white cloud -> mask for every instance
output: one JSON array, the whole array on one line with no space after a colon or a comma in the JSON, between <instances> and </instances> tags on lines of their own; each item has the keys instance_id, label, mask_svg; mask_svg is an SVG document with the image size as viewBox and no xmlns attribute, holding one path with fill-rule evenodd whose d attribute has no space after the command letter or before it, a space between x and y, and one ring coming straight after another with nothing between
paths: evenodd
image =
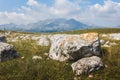
<instances>
[{"instance_id":1,"label":"white cloud","mask_svg":"<svg viewBox=\"0 0 120 80\"><path fill-rule=\"evenodd\" d=\"M18 9L19 13L13 12L0 12L0 24L14 23L17 24L26 24L36 22L40 20L42 20L50 18L52 15L51 16L50 11L49 7L48 7L44 4L40 4L39 2L39 5L37 1L34 2L33 0L28 0L27 5L29 2L29 6L20 6L22 7Z\"/></svg>"},{"instance_id":2,"label":"white cloud","mask_svg":"<svg viewBox=\"0 0 120 80\"><path fill-rule=\"evenodd\" d=\"M103 5L97 4L96 4L92 6L91 5L89 11L90 19L92 19L92 23L93 22L97 24L102 25L113 26L120 25L120 23L117 21L120 21L120 3L114 2L110 0L104 1L104 4Z\"/></svg>"},{"instance_id":3,"label":"white cloud","mask_svg":"<svg viewBox=\"0 0 120 80\"><path fill-rule=\"evenodd\" d=\"M107 14L113 16L115 14L120 13L120 3L114 2L110 1L112 0L108 0L104 2L104 5L96 4L92 6L91 5L91 9L93 12L97 12L97 13L99 16L102 12L102 15L106 14L105 15Z\"/></svg>"},{"instance_id":4,"label":"white cloud","mask_svg":"<svg viewBox=\"0 0 120 80\"><path fill-rule=\"evenodd\" d=\"M51 10L51 11L55 13L52 13L60 17L70 17L72 13L72 15L73 15L80 11L80 9L81 9L79 5L74 2L70 2L69 0L55 0L55 2L52 7Z\"/></svg>"},{"instance_id":5,"label":"white cloud","mask_svg":"<svg viewBox=\"0 0 120 80\"><path fill-rule=\"evenodd\" d=\"M24 23L28 23L27 20L28 19L30 18L25 15L21 13L11 12L12 13L8 12L10 13L6 12L0 12L0 24L12 23L16 23L20 24Z\"/></svg>"},{"instance_id":6,"label":"white cloud","mask_svg":"<svg viewBox=\"0 0 120 80\"><path fill-rule=\"evenodd\" d=\"M28 0L27 4L31 6L38 5L38 2L35 0Z\"/></svg>"},{"instance_id":7,"label":"white cloud","mask_svg":"<svg viewBox=\"0 0 120 80\"><path fill-rule=\"evenodd\" d=\"M37 0L28 0L26 4L28 5L22 7L18 9L20 9L19 13L15 12L0 12L0 24L10 23L10 22L18 24L23 24L21 23L28 24L26 23L36 22L40 20L43 20L51 18L73 18L82 22L84 22L93 23L98 25L113 26L120 25L119 20L120 22L120 3L111 1L112 0L105 0L104 3L105 4L92 4L94 5L89 4L89 0L73 0L72 2L69 0L54 0L54 3L50 6L48 6L45 4L37 2Z\"/></svg>"}]
</instances>

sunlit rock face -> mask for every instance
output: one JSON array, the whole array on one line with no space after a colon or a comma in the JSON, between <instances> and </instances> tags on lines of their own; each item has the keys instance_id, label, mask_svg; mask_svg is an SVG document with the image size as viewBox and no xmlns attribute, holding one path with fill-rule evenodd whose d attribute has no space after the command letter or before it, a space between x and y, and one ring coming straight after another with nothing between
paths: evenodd
<instances>
[{"instance_id":1,"label":"sunlit rock face","mask_svg":"<svg viewBox=\"0 0 120 80\"><path fill-rule=\"evenodd\" d=\"M43 46L49 46L50 44L50 42L47 36L40 36L40 38L38 42L38 45Z\"/></svg>"},{"instance_id":2,"label":"sunlit rock face","mask_svg":"<svg viewBox=\"0 0 120 80\"><path fill-rule=\"evenodd\" d=\"M1 42L0 43L0 62L3 61L9 60L15 58L19 57L18 56L18 53L14 50L13 45Z\"/></svg>"},{"instance_id":3,"label":"sunlit rock face","mask_svg":"<svg viewBox=\"0 0 120 80\"><path fill-rule=\"evenodd\" d=\"M50 37L51 45L51 47L49 53L49 57L54 60L64 61L69 60L77 60L81 58L95 55L98 56L100 55L100 42L98 38L98 33L93 32L91 33L78 34L80 35L76 34L77 35L68 34L57 34Z\"/></svg>"},{"instance_id":4,"label":"sunlit rock face","mask_svg":"<svg viewBox=\"0 0 120 80\"><path fill-rule=\"evenodd\" d=\"M5 36L0 34L0 42L6 42L7 41Z\"/></svg>"},{"instance_id":5,"label":"sunlit rock face","mask_svg":"<svg viewBox=\"0 0 120 80\"><path fill-rule=\"evenodd\" d=\"M111 33L109 34L102 34L101 37L104 38L115 40L120 40L120 33Z\"/></svg>"},{"instance_id":6,"label":"sunlit rock face","mask_svg":"<svg viewBox=\"0 0 120 80\"><path fill-rule=\"evenodd\" d=\"M120 40L120 33L111 33L113 34L109 34L109 37L114 40Z\"/></svg>"},{"instance_id":7,"label":"sunlit rock face","mask_svg":"<svg viewBox=\"0 0 120 80\"><path fill-rule=\"evenodd\" d=\"M104 67L104 66L100 58L96 56L92 56L92 57L83 58L79 60L76 62L72 63L72 65L71 66L73 71L76 76L79 76L83 74L87 74L93 71L95 71L99 69Z\"/></svg>"}]
</instances>

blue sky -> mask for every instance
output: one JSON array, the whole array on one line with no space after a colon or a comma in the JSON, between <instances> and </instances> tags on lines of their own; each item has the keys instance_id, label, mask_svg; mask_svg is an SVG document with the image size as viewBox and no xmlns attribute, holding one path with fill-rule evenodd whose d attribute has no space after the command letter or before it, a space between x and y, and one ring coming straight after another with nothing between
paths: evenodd
<instances>
[{"instance_id":1,"label":"blue sky","mask_svg":"<svg viewBox=\"0 0 120 80\"><path fill-rule=\"evenodd\" d=\"M0 11L13 11L22 6L25 6L28 0L8 0L10 1L6 0L0 0ZM37 0L37 1L48 5L48 6L52 5L53 1L54 0Z\"/></svg>"},{"instance_id":2,"label":"blue sky","mask_svg":"<svg viewBox=\"0 0 120 80\"><path fill-rule=\"evenodd\" d=\"M27 4L26 3L27 0L0 0L0 11L11 11L15 10L15 9L20 7Z\"/></svg>"},{"instance_id":3,"label":"blue sky","mask_svg":"<svg viewBox=\"0 0 120 80\"><path fill-rule=\"evenodd\" d=\"M0 24L12 23L21 24L27 24L32 22L36 22L40 20L43 20L51 18L73 18L81 22L88 23L86 24L91 24L107 26L115 26L120 25L119 21L120 19L120 0L0 0Z\"/></svg>"},{"instance_id":4,"label":"blue sky","mask_svg":"<svg viewBox=\"0 0 120 80\"><path fill-rule=\"evenodd\" d=\"M27 1L28 0L9 0L11 1L5 0L0 0L0 11L13 11L18 8L22 6L25 6ZM38 0L36 1L49 5L47 6L51 6L53 4L53 0ZM103 0L91 0L91 3L96 4L94 3L98 3L102 4L103 2ZM70 0L72 1L74 0ZM116 0L118 1L120 0Z\"/></svg>"},{"instance_id":5,"label":"blue sky","mask_svg":"<svg viewBox=\"0 0 120 80\"><path fill-rule=\"evenodd\" d=\"M27 1L29 0L8 0L10 1L6 0L0 0L0 11L13 11L22 6L25 6ZM54 0L38 0L36 1L49 5L47 6L51 6L52 5ZM103 4L104 0L88 0L92 3L90 4L97 4L95 3ZM111 1L120 2L120 0L113 0ZM73 1L75 0L71 0L69 1Z\"/></svg>"}]
</instances>

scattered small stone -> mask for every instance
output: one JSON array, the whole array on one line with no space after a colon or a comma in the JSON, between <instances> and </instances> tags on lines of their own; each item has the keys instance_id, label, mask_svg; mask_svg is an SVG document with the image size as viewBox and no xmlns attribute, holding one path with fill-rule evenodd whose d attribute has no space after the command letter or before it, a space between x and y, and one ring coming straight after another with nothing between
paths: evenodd
<instances>
[{"instance_id":1,"label":"scattered small stone","mask_svg":"<svg viewBox=\"0 0 120 80\"><path fill-rule=\"evenodd\" d=\"M32 59L34 60L38 60L43 58L40 56L33 56Z\"/></svg>"},{"instance_id":2,"label":"scattered small stone","mask_svg":"<svg viewBox=\"0 0 120 80\"><path fill-rule=\"evenodd\" d=\"M104 44L109 45L110 45L110 41L108 41Z\"/></svg>"},{"instance_id":3,"label":"scattered small stone","mask_svg":"<svg viewBox=\"0 0 120 80\"><path fill-rule=\"evenodd\" d=\"M100 40L100 43L103 45L105 42L105 40Z\"/></svg>"},{"instance_id":4,"label":"scattered small stone","mask_svg":"<svg viewBox=\"0 0 120 80\"><path fill-rule=\"evenodd\" d=\"M15 39L13 39L9 42L16 42L18 40Z\"/></svg>"},{"instance_id":5,"label":"scattered small stone","mask_svg":"<svg viewBox=\"0 0 120 80\"><path fill-rule=\"evenodd\" d=\"M46 57L46 60L50 60L49 56L47 59Z\"/></svg>"},{"instance_id":6,"label":"scattered small stone","mask_svg":"<svg viewBox=\"0 0 120 80\"><path fill-rule=\"evenodd\" d=\"M44 53L45 56L48 56L50 54L48 53Z\"/></svg>"},{"instance_id":7,"label":"scattered small stone","mask_svg":"<svg viewBox=\"0 0 120 80\"><path fill-rule=\"evenodd\" d=\"M108 41L102 46L105 47L110 47L110 41Z\"/></svg>"},{"instance_id":8,"label":"scattered small stone","mask_svg":"<svg viewBox=\"0 0 120 80\"><path fill-rule=\"evenodd\" d=\"M106 34L102 34L102 37L107 37L107 35Z\"/></svg>"},{"instance_id":9,"label":"scattered small stone","mask_svg":"<svg viewBox=\"0 0 120 80\"><path fill-rule=\"evenodd\" d=\"M74 80L77 80L77 77L74 77Z\"/></svg>"},{"instance_id":10,"label":"scattered small stone","mask_svg":"<svg viewBox=\"0 0 120 80\"><path fill-rule=\"evenodd\" d=\"M24 59L24 57L21 57L21 59Z\"/></svg>"},{"instance_id":11,"label":"scattered small stone","mask_svg":"<svg viewBox=\"0 0 120 80\"><path fill-rule=\"evenodd\" d=\"M93 78L93 75L91 74L87 77L92 78Z\"/></svg>"},{"instance_id":12,"label":"scattered small stone","mask_svg":"<svg viewBox=\"0 0 120 80\"><path fill-rule=\"evenodd\" d=\"M105 68L109 68L108 67L105 63Z\"/></svg>"},{"instance_id":13,"label":"scattered small stone","mask_svg":"<svg viewBox=\"0 0 120 80\"><path fill-rule=\"evenodd\" d=\"M4 34L6 35L10 35L11 33L11 31L9 31Z\"/></svg>"}]
</instances>

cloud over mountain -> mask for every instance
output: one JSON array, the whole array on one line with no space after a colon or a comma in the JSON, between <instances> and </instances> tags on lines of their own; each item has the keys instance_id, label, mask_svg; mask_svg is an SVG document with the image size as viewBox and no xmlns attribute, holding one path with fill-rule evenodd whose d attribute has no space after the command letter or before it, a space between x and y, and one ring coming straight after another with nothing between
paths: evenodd
<instances>
[{"instance_id":1,"label":"cloud over mountain","mask_svg":"<svg viewBox=\"0 0 120 80\"><path fill-rule=\"evenodd\" d=\"M120 3L110 0L105 0L103 4L97 3L91 4L90 0L53 0L53 3L50 5L48 5L44 3L42 3L36 0L28 0L26 3L26 5L20 7L17 11L9 12L0 12L0 24L12 23L19 24L26 24L36 22L40 20L52 19L59 18L64 18L68 19L72 18L77 20L81 22L88 23L92 23L97 25L108 26L115 26L120 25L119 20L120 22Z\"/></svg>"}]
</instances>

